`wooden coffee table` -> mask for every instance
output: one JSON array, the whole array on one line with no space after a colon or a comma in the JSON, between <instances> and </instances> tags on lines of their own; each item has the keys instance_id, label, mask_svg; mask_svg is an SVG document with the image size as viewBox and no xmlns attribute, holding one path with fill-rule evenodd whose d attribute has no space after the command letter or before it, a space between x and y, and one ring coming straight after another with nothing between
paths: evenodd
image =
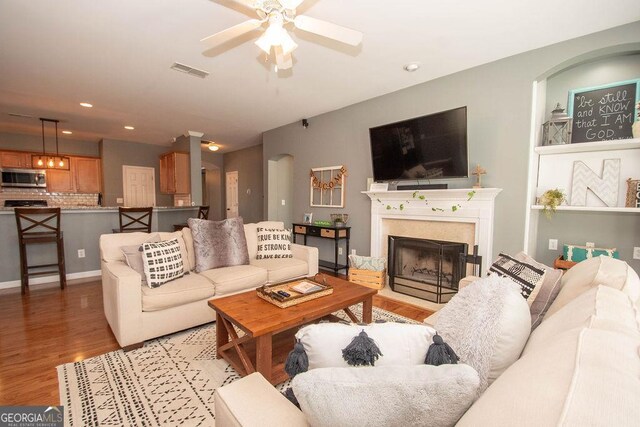
<instances>
[{"instance_id":1,"label":"wooden coffee table","mask_svg":"<svg viewBox=\"0 0 640 427\"><path fill-rule=\"evenodd\" d=\"M326 276L327 282L335 288L331 295L325 296L287 308L280 308L259 298L255 290L211 300L207 304L216 311L216 330L217 358L224 358L242 377L257 371L274 385L285 381L288 377L284 370L284 364L288 353L293 347L295 334L300 327L343 309L353 322L361 321L347 308L358 303L363 303L362 323L372 323L372 300L377 291L339 278ZM245 332L245 336L238 336L233 325Z\"/></svg>"}]
</instances>

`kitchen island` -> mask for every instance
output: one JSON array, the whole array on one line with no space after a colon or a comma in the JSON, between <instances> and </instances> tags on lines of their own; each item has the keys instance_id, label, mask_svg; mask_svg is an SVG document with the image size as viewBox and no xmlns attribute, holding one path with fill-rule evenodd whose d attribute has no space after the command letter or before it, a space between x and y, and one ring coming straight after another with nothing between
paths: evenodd
<instances>
[{"instance_id":1,"label":"kitchen island","mask_svg":"<svg viewBox=\"0 0 640 427\"><path fill-rule=\"evenodd\" d=\"M100 276L100 260L98 243L100 235L112 233L113 229L119 229L119 220L118 207L83 206L61 207L61 229L64 234L65 257L66 271L68 280ZM0 235L2 240L0 246L0 289L20 287L20 264L18 246L18 236L14 208L0 208ZM174 224L186 223L187 219L197 216L198 207L172 207L154 207L152 217L152 231L172 232ZM55 261L55 246L47 244L31 245L27 248L30 264L44 264ZM30 286L36 284L57 281L57 277L35 277L30 279ZM84 249L85 257L81 259L78 255L79 249Z\"/></svg>"}]
</instances>

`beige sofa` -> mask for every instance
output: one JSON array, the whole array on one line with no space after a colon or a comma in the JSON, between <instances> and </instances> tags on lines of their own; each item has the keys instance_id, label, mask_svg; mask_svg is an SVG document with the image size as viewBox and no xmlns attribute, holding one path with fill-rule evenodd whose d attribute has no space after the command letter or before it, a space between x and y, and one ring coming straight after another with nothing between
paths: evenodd
<instances>
[{"instance_id":1,"label":"beige sofa","mask_svg":"<svg viewBox=\"0 0 640 427\"><path fill-rule=\"evenodd\" d=\"M315 275L318 271L318 248L292 244L293 259L257 260L257 227L274 228L284 228L283 222L263 222L244 225L250 261L250 265L243 265L213 269L199 273L195 272L195 256L192 237L189 227L174 233L158 233L161 240L177 238L181 246L185 268L190 274L154 289L141 284L141 275L126 265L121 246L140 245L155 233L126 233L101 235L100 242L103 296L105 314L109 324L121 348L134 347L147 340L216 320L214 312L207 304L208 300L249 290L267 283L274 283Z\"/></svg>"},{"instance_id":2,"label":"beige sofa","mask_svg":"<svg viewBox=\"0 0 640 427\"><path fill-rule=\"evenodd\" d=\"M640 421L640 311L640 281L637 274L623 261L603 259L585 262L564 275L560 292L543 321L530 336L520 358L492 383L459 421L459 426L616 426L637 426ZM256 373L216 390L216 426L273 426L280 425L307 426L304 415L263 378ZM424 425L429 425L429 420L424 420Z\"/></svg>"}]
</instances>

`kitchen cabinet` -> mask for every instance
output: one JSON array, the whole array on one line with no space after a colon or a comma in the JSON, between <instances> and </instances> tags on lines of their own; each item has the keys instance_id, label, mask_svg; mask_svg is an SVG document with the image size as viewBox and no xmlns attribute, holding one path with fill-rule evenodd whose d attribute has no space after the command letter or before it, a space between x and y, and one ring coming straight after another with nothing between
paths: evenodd
<instances>
[{"instance_id":1,"label":"kitchen cabinet","mask_svg":"<svg viewBox=\"0 0 640 427\"><path fill-rule=\"evenodd\" d=\"M164 194L190 194L190 175L189 154L181 152L170 152L160 156L160 192Z\"/></svg>"},{"instance_id":2,"label":"kitchen cabinet","mask_svg":"<svg viewBox=\"0 0 640 427\"><path fill-rule=\"evenodd\" d=\"M2 151L0 154L0 166L7 168L31 168L31 153L8 151Z\"/></svg>"},{"instance_id":3,"label":"kitchen cabinet","mask_svg":"<svg viewBox=\"0 0 640 427\"><path fill-rule=\"evenodd\" d=\"M97 193L101 191L101 161L97 158L74 157L71 162L72 169L75 180L75 191L78 193Z\"/></svg>"},{"instance_id":4,"label":"kitchen cabinet","mask_svg":"<svg viewBox=\"0 0 640 427\"><path fill-rule=\"evenodd\" d=\"M57 169L46 169L47 181L47 188L48 192L87 193L95 194L101 191L101 161L99 158L79 157L69 157L69 170Z\"/></svg>"},{"instance_id":5,"label":"kitchen cabinet","mask_svg":"<svg viewBox=\"0 0 640 427\"><path fill-rule=\"evenodd\" d=\"M48 193L71 193L75 192L75 185L74 178L73 174L71 170L50 169L46 170L47 188ZM73 167L73 164L70 166Z\"/></svg>"}]
</instances>

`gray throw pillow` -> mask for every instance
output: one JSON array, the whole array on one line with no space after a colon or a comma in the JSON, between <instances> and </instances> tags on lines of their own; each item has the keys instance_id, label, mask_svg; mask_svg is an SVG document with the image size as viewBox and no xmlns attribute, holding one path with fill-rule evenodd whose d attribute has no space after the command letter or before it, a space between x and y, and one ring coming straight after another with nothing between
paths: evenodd
<instances>
[{"instance_id":1,"label":"gray throw pillow","mask_svg":"<svg viewBox=\"0 0 640 427\"><path fill-rule=\"evenodd\" d=\"M524 252L520 252L513 257L517 260L528 263L546 271L541 287L533 302L530 306L532 331L541 323L549 308L559 293L561 288L561 279L564 271L553 268L538 262Z\"/></svg>"},{"instance_id":2,"label":"gray throw pillow","mask_svg":"<svg viewBox=\"0 0 640 427\"><path fill-rule=\"evenodd\" d=\"M249 265L249 258L246 239L244 230L243 219L240 217L219 221L213 221L191 218L187 221L193 237L196 264L195 268L198 273L206 270L223 267L238 265Z\"/></svg>"},{"instance_id":3,"label":"gray throw pillow","mask_svg":"<svg viewBox=\"0 0 640 427\"><path fill-rule=\"evenodd\" d=\"M129 267L131 268L141 275L141 283L146 285L146 279L142 255L142 244L137 245L133 245L123 246L120 248L125 258L125 260ZM160 242L160 238L159 235L155 234L143 243L151 243Z\"/></svg>"}]
</instances>

